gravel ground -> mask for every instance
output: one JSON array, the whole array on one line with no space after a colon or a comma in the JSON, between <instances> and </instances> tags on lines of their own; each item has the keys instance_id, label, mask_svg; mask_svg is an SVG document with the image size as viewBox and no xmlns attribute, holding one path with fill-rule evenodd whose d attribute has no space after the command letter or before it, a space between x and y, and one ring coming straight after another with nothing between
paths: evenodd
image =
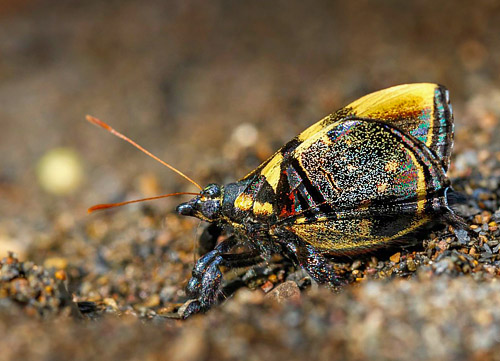
<instances>
[{"instance_id":1,"label":"gravel ground","mask_svg":"<svg viewBox=\"0 0 500 361\"><path fill-rule=\"evenodd\" d=\"M0 263L0 360L27 359L65 360L108 359L231 360L235 359L416 360L500 360L500 283L500 73L500 7L493 1L419 2L318 2L314 7L298 2L229 2L95 1L6 0L0 4ZM397 84L426 81L438 82L449 87L456 120L455 145L450 173L454 188L469 198L460 210L472 234L445 226L422 232L406 244L354 258L339 259L336 268L351 284L334 292L311 282L306 276L279 257L263 267L226 272L229 287L237 290L220 306L182 322L172 317L186 297L184 292L196 255L196 238L202 228L198 221L173 214L180 197L87 215L86 208L96 203L115 202L175 191L193 191L193 187L131 147L88 124L83 118L88 112L101 118L203 184L233 182L267 158L273 151L316 120L368 92Z\"/></svg>"}]
</instances>

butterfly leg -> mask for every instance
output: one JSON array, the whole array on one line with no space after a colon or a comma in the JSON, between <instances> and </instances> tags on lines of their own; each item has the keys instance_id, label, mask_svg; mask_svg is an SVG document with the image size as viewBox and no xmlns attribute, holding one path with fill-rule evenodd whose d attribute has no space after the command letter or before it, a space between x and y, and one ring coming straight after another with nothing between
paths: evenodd
<instances>
[{"instance_id":1,"label":"butterfly leg","mask_svg":"<svg viewBox=\"0 0 500 361\"><path fill-rule=\"evenodd\" d=\"M219 298L222 281L222 273L219 266L224 266L230 268L246 267L260 263L264 260L257 251L253 251L241 253L227 253L238 243L234 237L231 237L220 243L212 250L199 259L192 271L192 277L189 281L186 290L188 294L192 299L186 302L179 311L182 318L186 318L193 314L207 311L212 305L216 304Z\"/></svg>"},{"instance_id":2,"label":"butterfly leg","mask_svg":"<svg viewBox=\"0 0 500 361\"><path fill-rule=\"evenodd\" d=\"M341 286L346 284L346 281L337 275L331 263L320 252L310 245L297 245L291 242L289 242L286 246L288 250L292 255L292 259L296 264L304 269L313 279L319 283L334 286Z\"/></svg>"}]
</instances>

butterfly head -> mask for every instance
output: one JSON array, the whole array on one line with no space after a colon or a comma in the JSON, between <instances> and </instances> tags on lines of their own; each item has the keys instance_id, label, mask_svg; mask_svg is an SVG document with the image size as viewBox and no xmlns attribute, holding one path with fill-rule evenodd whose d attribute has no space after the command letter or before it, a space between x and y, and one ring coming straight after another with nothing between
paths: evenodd
<instances>
[{"instance_id":1,"label":"butterfly head","mask_svg":"<svg viewBox=\"0 0 500 361\"><path fill-rule=\"evenodd\" d=\"M181 204L175 209L179 215L192 216L210 222L217 221L221 216L222 194L222 187L216 184L210 184L201 191L199 195L193 198L189 201Z\"/></svg>"}]
</instances>

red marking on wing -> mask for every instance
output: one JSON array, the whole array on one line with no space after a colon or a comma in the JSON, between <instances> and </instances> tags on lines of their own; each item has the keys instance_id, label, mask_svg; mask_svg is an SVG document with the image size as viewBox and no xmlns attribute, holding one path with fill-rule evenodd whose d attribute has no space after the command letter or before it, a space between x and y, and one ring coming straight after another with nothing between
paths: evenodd
<instances>
[{"instance_id":1,"label":"red marking on wing","mask_svg":"<svg viewBox=\"0 0 500 361\"><path fill-rule=\"evenodd\" d=\"M296 203L294 192L293 194L293 190L288 196L290 200L290 202L289 206L291 207L291 210L288 210L287 207L288 205L285 205L281 210L279 217L281 218L293 216L297 214L297 212L295 208L295 201Z\"/></svg>"}]
</instances>

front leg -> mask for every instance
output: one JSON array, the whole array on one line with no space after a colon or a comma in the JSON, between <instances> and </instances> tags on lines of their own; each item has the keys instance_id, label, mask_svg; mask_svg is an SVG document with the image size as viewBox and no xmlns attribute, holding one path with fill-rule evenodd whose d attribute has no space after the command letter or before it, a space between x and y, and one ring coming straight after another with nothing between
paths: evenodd
<instances>
[{"instance_id":1,"label":"front leg","mask_svg":"<svg viewBox=\"0 0 500 361\"><path fill-rule=\"evenodd\" d=\"M222 273L219 266L225 266L229 268L246 267L260 263L265 259L256 251L252 251L243 253L227 253L237 244L236 237L232 236L220 243L211 251L207 253L198 260L192 272L192 278L190 279L186 288L187 293L192 299L187 302L179 309L179 313L184 319L193 314L206 311L213 305L217 303L219 297L222 280Z\"/></svg>"},{"instance_id":2,"label":"front leg","mask_svg":"<svg viewBox=\"0 0 500 361\"><path fill-rule=\"evenodd\" d=\"M203 231L199 239L199 249L198 251L201 257L214 249L217 243L218 238L222 233L222 228L216 223L210 223Z\"/></svg>"}]
</instances>

